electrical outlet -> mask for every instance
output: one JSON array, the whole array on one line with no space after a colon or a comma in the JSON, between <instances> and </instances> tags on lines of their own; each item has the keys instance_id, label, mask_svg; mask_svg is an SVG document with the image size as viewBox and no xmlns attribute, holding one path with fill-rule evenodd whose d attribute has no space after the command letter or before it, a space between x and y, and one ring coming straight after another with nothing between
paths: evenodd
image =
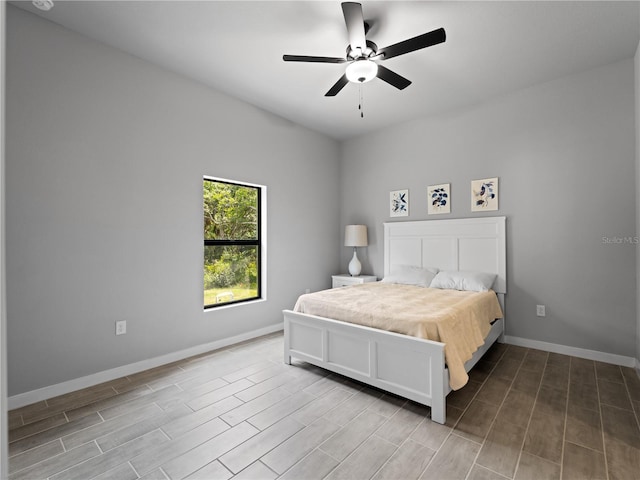
<instances>
[{"instance_id":1,"label":"electrical outlet","mask_svg":"<svg viewBox=\"0 0 640 480\"><path fill-rule=\"evenodd\" d=\"M306 289L305 290L305 294L309 294L310 293L310 289L308 288Z\"/></svg>"},{"instance_id":2,"label":"electrical outlet","mask_svg":"<svg viewBox=\"0 0 640 480\"><path fill-rule=\"evenodd\" d=\"M126 334L127 328L125 319L121 321L116 321L115 325L116 325L115 331L115 335L121 335Z\"/></svg>"},{"instance_id":3,"label":"electrical outlet","mask_svg":"<svg viewBox=\"0 0 640 480\"><path fill-rule=\"evenodd\" d=\"M537 316L541 317L545 317L546 316L545 305L537 305L536 308L536 312Z\"/></svg>"}]
</instances>

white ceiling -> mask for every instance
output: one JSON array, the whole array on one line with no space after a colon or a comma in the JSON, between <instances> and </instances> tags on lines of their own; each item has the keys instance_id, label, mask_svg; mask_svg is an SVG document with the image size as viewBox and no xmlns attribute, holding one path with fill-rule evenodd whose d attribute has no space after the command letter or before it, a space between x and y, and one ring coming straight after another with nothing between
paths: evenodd
<instances>
[{"instance_id":1,"label":"white ceiling","mask_svg":"<svg viewBox=\"0 0 640 480\"><path fill-rule=\"evenodd\" d=\"M34 8L29 1L12 3L66 27L198 81L295 122L340 140L419 117L458 109L535 84L633 56L639 41L640 23L639 2L571 2L551 1L502 2L362 1L365 19L372 24L367 38L384 47L440 27L446 29L447 42L385 61L384 65L414 82L402 92L377 79L362 86L365 118L360 118L358 110L358 86L350 83L333 99L323 95L344 72L345 65L283 62L282 54L344 57L348 41L340 1L56 1L53 9L45 13Z\"/></svg>"}]
</instances>

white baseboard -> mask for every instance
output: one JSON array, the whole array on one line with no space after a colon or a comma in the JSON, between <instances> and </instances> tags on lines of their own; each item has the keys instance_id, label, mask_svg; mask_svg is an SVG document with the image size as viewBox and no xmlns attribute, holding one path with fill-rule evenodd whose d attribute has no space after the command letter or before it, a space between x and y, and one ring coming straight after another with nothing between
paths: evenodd
<instances>
[{"instance_id":1,"label":"white baseboard","mask_svg":"<svg viewBox=\"0 0 640 480\"><path fill-rule=\"evenodd\" d=\"M597 351L562 345L505 335L504 342L508 344L541 350L549 352L557 353L613 364L638 369L639 364L638 360L633 357L624 356Z\"/></svg>"},{"instance_id":2,"label":"white baseboard","mask_svg":"<svg viewBox=\"0 0 640 480\"><path fill-rule=\"evenodd\" d=\"M178 351L93 374L9 397L8 402L8 410L10 410L102 383L187 358L275 332L283 329L283 323L279 323L239 335L192 347Z\"/></svg>"}]
</instances>

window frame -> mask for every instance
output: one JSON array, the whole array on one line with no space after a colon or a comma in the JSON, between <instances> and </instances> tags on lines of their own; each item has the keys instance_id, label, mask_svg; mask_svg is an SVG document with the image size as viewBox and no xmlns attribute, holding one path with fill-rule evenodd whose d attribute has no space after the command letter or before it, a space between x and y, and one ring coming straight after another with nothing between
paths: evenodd
<instances>
[{"instance_id":1,"label":"window frame","mask_svg":"<svg viewBox=\"0 0 640 480\"><path fill-rule=\"evenodd\" d=\"M205 181L228 184L241 187L253 188L257 190L257 235L255 240L231 240L227 239L221 240L206 239L203 225L202 233L203 237L203 269L201 278L203 279L202 290L204 294L204 248L208 246L257 246L257 295L253 297L205 305L203 297L204 311L211 311L217 309L249 303L264 301L266 300L266 186L252 183L204 175L202 178L203 182L203 186ZM201 217L204 220L204 206ZM203 187L202 197L204 200L204 187Z\"/></svg>"}]
</instances>

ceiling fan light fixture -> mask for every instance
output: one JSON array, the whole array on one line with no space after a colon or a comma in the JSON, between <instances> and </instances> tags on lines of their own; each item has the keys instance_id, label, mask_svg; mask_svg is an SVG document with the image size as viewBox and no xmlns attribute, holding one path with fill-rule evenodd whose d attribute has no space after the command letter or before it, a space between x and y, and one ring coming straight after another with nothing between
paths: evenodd
<instances>
[{"instance_id":1,"label":"ceiling fan light fixture","mask_svg":"<svg viewBox=\"0 0 640 480\"><path fill-rule=\"evenodd\" d=\"M374 61L367 59L357 59L346 67L346 76L349 81L355 83L364 83L371 80L377 76L378 66Z\"/></svg>"}]
</instances>

